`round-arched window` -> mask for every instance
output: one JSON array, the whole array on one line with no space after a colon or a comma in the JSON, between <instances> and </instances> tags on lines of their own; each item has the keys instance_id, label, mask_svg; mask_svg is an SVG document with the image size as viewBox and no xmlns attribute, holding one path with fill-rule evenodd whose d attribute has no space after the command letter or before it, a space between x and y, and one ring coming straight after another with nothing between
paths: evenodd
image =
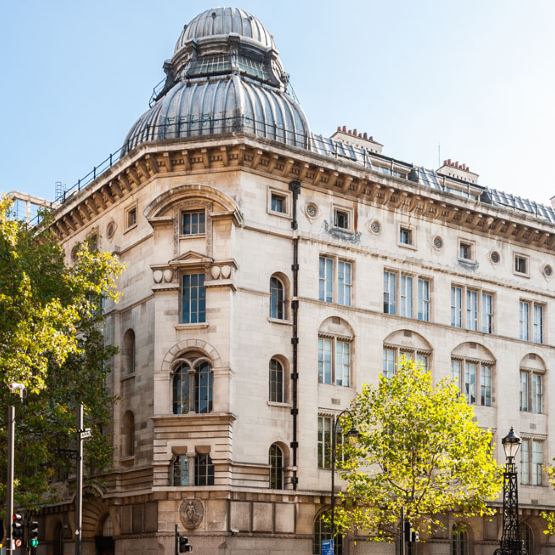
<instances>
[{"instance_id":1,"label":"round-arched window","mask_svg":"<svg viewBox=\"0 0 555 555\"><path fill-rule=\"evenodd\" d=\"M173 371L172 382L172 406L174 414L185 414L189 412L206 413L213 411L213 373L211 364L205 359L192 356L181 359Z\"/></svg>"},{"instance_id":2,"label":"round-arched window","mask_svg":"<svg viewBox=\"0 0 555 555\"><path fill-rule=\"evenodd\" d=\"M282 449L275 443L271 445L269 452L270 476L270 489L284 489L284 457Z\"/></svg>"}]
</instances>

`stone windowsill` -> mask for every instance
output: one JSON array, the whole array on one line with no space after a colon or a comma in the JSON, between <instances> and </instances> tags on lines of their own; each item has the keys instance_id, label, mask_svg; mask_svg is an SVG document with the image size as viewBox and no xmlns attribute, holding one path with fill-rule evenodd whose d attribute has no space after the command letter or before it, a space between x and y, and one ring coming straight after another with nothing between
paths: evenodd
<instances>
[{"instance_id":1,"label":"stone windowsill","mask_svg":"<svg viewBox=\"0 0 555 555\"><path fill-rule=\"evenodd\" d=\"M293 325L291 321L287 320L276 319L274 318L269 317L268 320L270 323L274 323L280 325L291 326Z\"/></svg>"},{"instance_id":2,"label":"stone windowsill","mask_svg":"<svg viewBox=\"0 0 555 555\"><path fill-rule=\"evenodd\" d=\"M197 323L187 324L183 323L179 324L175 324L175 329L178 330L188 330L201 329L205 329L209 327L209 323L203 322L205 323Z\"/></svg>"},{"instance_id":3,"label":"stone windowsill","mask_svg":"<svg viewBox=\"0 0 555 555\"><path fill-rule=\"evenodd\" d=\"M282 403L278 402L267 401L267 405L272 407L285 408L289 408L289 409L293 406L289 403L285 402Z\"/></svg>"}]
</instances>

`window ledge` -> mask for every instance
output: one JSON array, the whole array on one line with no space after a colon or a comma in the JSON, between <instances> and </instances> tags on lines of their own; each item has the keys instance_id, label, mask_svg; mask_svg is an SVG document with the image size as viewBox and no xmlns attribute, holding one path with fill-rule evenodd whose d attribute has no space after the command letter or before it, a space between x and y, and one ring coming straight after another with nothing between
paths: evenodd
<instances>
[{"instance_id":1,"label":"window ledge","mask_svg":"<svg viewBox=\"0 0 555 555\"><path fill-rule=\"evenodd\" d=\"M271 210L268 210L268 214L271 215L280 217L286 219L290 220L291 219L291 215L289 213L285 212L279 212Z\"/></svg>"},{"instance_id":2,"label":"window ledge","mask_svg":"<svg viewBox=\"0 0 555 555\"><path fill-rule=\"evenodd\" d=\"M293 406L289 403L285 402L282 403L278 402L267 401L267 405L269 406L281 408L290 408Z\"/></svg>"},{"instance_id":3,"label":"window ledge","mask_svg":"<svg viewBox=\"0 0 555 555\"><path fill-rule=\"evenodd\" d=\"M135 378L136 377L136 373L134 372L122 376L121 379L122 382L130 380Z\"/></svg>"},{"instance_id":4,"label":"window ledge","mask_svg":"<svg viewBox=\"0 0 555 555\"><path fill-rule=\"evenodd\" d=\"M201 238L206 237L206 233L190 234L182 234L182 232L179 236L179 239L186 239Z\"/></svg>"},{"instance_id":5,"label":"window ledge","mask_svg":"<svg viewBox=\"0 0 555 555\"><path fill-rule=\"evenodd\" d=\"M123 233L124 235L129 232L138 227L138 224L136 223L124 229Z\"/></svg>"},{"instance_id":6,"label":"window ledge","mask_svg":"<svg viewBox=\"0 0 555 555\"><path fill-rule=\"evenodd\" d=\"M205 329L209 327L209 323L203 322L205 323L192 323L188 324L184 323L179 324L175 324L175 329L178 330L182 330L201 329Z\"/></svg>"},{"instance_id":7,"label":"window ledge","mask_svg":"<svg viewBox=\"0 0 555 555\"><path fill-rule=\"evenodd\" d=\"M288 320L282 320L269 317L268 320L270 323L274 323L280 325L292 326L292 322Z\"/></svg>"},{"instance_id":8,"label":"window ledge","mask_svg":"<svg viewBox=\"0 0 555 555\"><path fill-rule=\"evenodd\" d=\"M513 275L524 278L530 279L530 274L528 273L523 273L515 271L513 271Z\"/></svg>"},{"instance_id":9,"label":"window ledge","mask_svg":"<svg viewBox=\"0 0 555 555\"><path fill-rule=\"evenodd\" d=\"M477 261L475 260L464 259L459 257L457 260L458 260L459 265L460 265L465 268L473 270L477 269L479 265Z\"/></svg>"},{"instance_id":10,"label":"window ledge","mask_svg":"<svg viewBox=\"0 0 555 555\"><path fill-rule=\"evenodd\" d=\"M124 466L131 466L133 465L135 460L135 456L134 455L132 456L121 457L120 460L120 464Z\"/></svg>"},{"instance_id":11,"label":"window ledge","mask_svg":"<svg viewBox=\"0 0 555 555\"><path fill-rule=\"evenodd\" d=\"M398 246L402 248L404 248L416 251L417 250L417 246L413 244L409 244L398 242Z\"/></svg>"}]
</instances>

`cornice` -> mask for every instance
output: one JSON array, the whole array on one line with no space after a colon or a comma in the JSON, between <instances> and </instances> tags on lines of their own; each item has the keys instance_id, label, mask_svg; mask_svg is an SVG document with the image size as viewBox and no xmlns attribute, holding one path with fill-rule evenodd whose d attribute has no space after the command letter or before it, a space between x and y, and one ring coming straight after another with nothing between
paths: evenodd
<instances>
[{"instance_id":1,"label":"cornice","mask_svg":"<svg viewBox=\"0 0 555 555\"><path fill-rule=\"evenodd\" d=\"M446 224L460 226L471 232L491 236L548 252L555 251L555 226L538 221L524 214L518 214L510 210L472 200L465 200L447 192L438 192L409 180L385 175L343 159L331 159L313 152L297 149L246 135L230 135L201 141L197 138L144 144L123 158L86 188L75 194L54 211L53 229L62 240L74 235L119 201L128 197L157 177L203 174L208 172L238 170L248 171L281 181L300 180L304 186L341 195L352 200Z\"/></svg>"}]
</instances>

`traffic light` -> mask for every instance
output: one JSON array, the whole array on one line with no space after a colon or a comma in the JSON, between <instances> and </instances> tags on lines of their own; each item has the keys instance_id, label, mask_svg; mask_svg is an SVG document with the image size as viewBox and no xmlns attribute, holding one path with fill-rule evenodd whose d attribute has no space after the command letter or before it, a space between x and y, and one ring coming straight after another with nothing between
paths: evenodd
<instances>
[{"instance_id":1,"label":"traffic light","mask_svg":"<svg viewBox=\"0 0 555 555\"><path fill-rule=\"evenodd\" d=\"M178 535L178 539L179 553L183 553L192 551L192 546L189 544L188 539L186 536Z\"/></svg>"},{"instance_id":2,"label":"traffic light","mask_svg":"<svg viewBox=\"0 0 555 555\"><path fill-rule=\"evenodd\" d=\"M21 547L23 540L24 536L23 519L21 514L17 513L13 514L12 527L12 538L15 543L15 547Z\"/></svg>"},{"instance_id":3,"label":"traffic light","mask_svg":"<svg viewBox=\"0 0 555 555\"><path fill-rule=\"evenodd\" d=\"M419 533L415 530L413 529L411 524L410 521L406 520L404 522L404 538L405 542L414 543L418 542L419 540Z\"/></svg>"},{"instance_id":4,"label":"traffic light","mask_svg":"<svg viewBox=\"0 0 555 555\"><path fill-rule=\"evenodd\" d=\"M39 544L39 523L36 521L31 521L29 524L29 546L32 548L37 548Z\"/></svg>"}]
</instances>

